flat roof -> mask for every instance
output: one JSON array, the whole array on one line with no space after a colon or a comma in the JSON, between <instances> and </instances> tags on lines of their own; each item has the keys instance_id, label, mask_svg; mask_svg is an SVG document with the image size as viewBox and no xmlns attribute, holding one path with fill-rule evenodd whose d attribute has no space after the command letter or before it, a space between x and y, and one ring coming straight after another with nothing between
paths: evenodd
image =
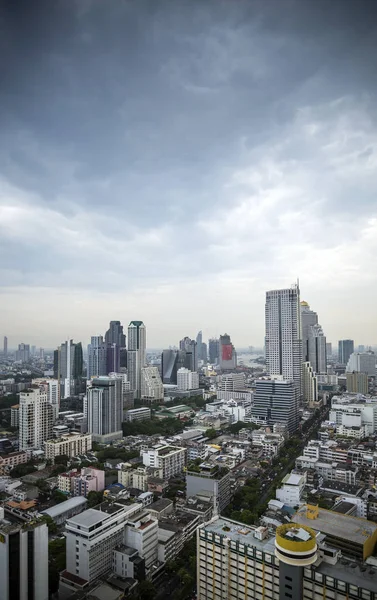
<instances>
[{"instance_id":1,"label":"flat roof","mask_svg":"<svg viewBox=\"0 0 377 600\"><path fill-rule=\"evenodd\" d=\"M101 522L106 518L106 514L101 511L91 508L82 513L73 517L69 519L69 522L80 526L89 527L96 524Z\"/></svg>"},{"instance_id":2,"label":"flat roof","mask_svg":"<svg viewBox=\"0 0 377 600\"><path fill-rule=\"evenodd\" d=\"M53 518L60 515L69 510L75 507L85 506L87 503L87 499L82 496L78 496L69 499L48 509L41 511L41 514L46 514Z\"/></svg>"},{"instance_id":3,"label":"flat roof","mask_svg":"<svg viewBox=\"0 0 377 600\"><path fill-rule=\"evenodd\" d=\"M362 545L372 536L377 529L377 523L372 522L365 519L355 517L320 508L318 510L318 517L314 519L308 519L306 515L306 507L304 506L297 511L292 517L292 521L298 524L305 525L323 533L347 540Z\"/></svg>"},{"instance_id":4,"label":"flat roof","mask_svg":"<svg viewBox=\"0 0 377 600\"><path fill-rule=\"evenodd\" d=\"M234 541L256 547L259 550L267 552L271 554L275 553L275 536L268 536L264 539L260 540L254 537L254 533L257 528L250 526L231 520L220 518L205 525L204 529L214 533L228 538ZM223 527L229 527L229 531L224 531Z\"/></svg>"}]
</instances>

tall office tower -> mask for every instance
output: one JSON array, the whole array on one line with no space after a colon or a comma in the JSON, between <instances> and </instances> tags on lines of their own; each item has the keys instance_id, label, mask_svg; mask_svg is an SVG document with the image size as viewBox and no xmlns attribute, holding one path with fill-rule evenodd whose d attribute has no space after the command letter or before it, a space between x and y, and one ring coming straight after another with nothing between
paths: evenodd
<instances>
[{"instance_id":1,"label":"tall office tower","mask_svg":"<svg viewBox=\"0 0 377 600\"><path fill-rule=\"evenodd\" d=\"M40 348L39 352L39 356L40 360L44 360L44 348Z\"/></svg>"},{"instance_id":2,"label":"tall office tower","mask_svg":"<svg viewBox=\"0 0 377 600\"><path fill-rule=\"evenodd\" d=\"M111 344L107 344L106 351L106 358L107 362L106 373L116 372L119 373L120 371L120 347L115 342Z\"/></svg>"},{"instance_id":3,"label":"tall office tower","mask_svg":"<svg viewBox=\"0 0 377 600\"><path fill-rule=\"evenodd\" d=\"M314 408L318 400L318 384L316 376L312 366L310 362L302 362L302 369L303 371L302 376L302 380L303 398L308 404L310 408Z\"/></svg>"},{"instance_id":4,"label":"tall office tower","mask_svg":"<svg viewBox=\"0 0 377 600\"><path fill-rule=\"evenodd\" d=\"M310 327L318 324L318 317L317 313L311 310L309 304L305 301L301 301L300 305L301 315L302 339L303 357L303 361L305 362L309 361L309 341Z\"/></svg>"},{"instance_id":5,"label":"tall office tower","mask_svg":"<svg viewBox=\"0 0 377 600\"><path fill-rule=\"evenodd\" d=\"M43 442L52 438L53 413L53 409L48 400L48 392L42 387L36 386L29 390L20 393L19 406L19 446L20 450L26 450L41 449Z\"/></svg>"},{"instance_id":6,"label":"tall office tower","mask_svg":"<svg viewBox=\"0 0 377 600\"><path fill-rule=\"evenodd\" d=\"M161 357L161 377L164 384L170 384L177 385L177 373L179 369L185 366L186 357L186 353L182 350L172 349L163 350Z\"/></svg>"},{"instance_id":7,"label":"tall office tower","mask_svg":"<svg viewBox=\"0 0 377 600\"><path fill-rule=\"evenodd\" d=\"M31 356L33 356L34 357L36 353L36 347L37 346L33 345L31 347Z\"/></svg>"},{"instance_id":8,"label":"tall office tower","mask_svg":"<svg viewBox=\"0 0 377 600\"><path fill-rule=\"evenodd\" d=\"M113 440L120 439L122 435L123 405L123 382L122 377L115 374L112 376L105 376L93 378L87 390L87 421L88 433L92 433L92 439L101 443L106 443Z\"/></svg>"},{"instance_id":9,"label":"tall office tower","mask_svg":"<svg viewBox=\"0 0 377 600\"><path fill-rule=\"evenodd\" d=\"M30 346L31 345L22 343L18 345L18 349L16 352L16 361L27 362L31 361L30 360Z\"/></svg>"},{"instance_id":10,"label":"tall office tower","mask_svg":"<svg viewBox=\"0 0 377 600\"><path fill-rule=\"evenodd\" d=\"M254 396L254 404L252 408L252 420L258 424L273 425L276 423L283 423L287 428L290 433L294 433L298 428L299 422L299 396L297 386L293 380L289 381L281 379L278 375L276 378L262 378L256 380L256 390Z\"/></svg>"},{"instance_id":11,"label":"tall office tower","mask_svg":"<svg viewBox=\"0 0 377 600\"><path fill-rule=\"evenodd\" d=\"M148 366L141 369L141 398L144 402L149 404L155 402L162 402L164 397L164 390L163 385L159 371L156 366Z\"/></svg>"},{"instance_id":12,"label":"tall office tower","mask_svg":"<svg viewBox=\"0 0 377 600\"><path fill-rule=\"evenodd\" d=\"M363 353L365 352L365 345L358 345L358 352Z\"/></svg>"},{"instance_id":13,"label":"tall office tower","mask_svg":"<svg viewBox=\"0 0 377 600\"><path fill-rule=\"evenodd\" d=\"M208 350L207 345L204 341L202 344L202 359L204 363L207 363L208 361Z\"/></svg>"},{"instance_id":14,"label":"tall office tower","mask_svg":"<svg viewBox=\"0 0 377 600\"><path fill-rule=\"evenodd\" d=\"M302 354L301 323L300 292L298 285L293 285L290 289L274 290L266 292L265 320L266 324L266 336L265 340L266 354L266 370L269 375L280 375L287 381L294 381L301 396Z\"/></svg>"},{"instance_id":15,"label":"tall office tower","mask_svg":"<svg viewBox=\"0 0 377 600\"><path fill-rule=\"evenodd\" d=\"M360 352L351 354L346 367L346 371L351 373L355 371L357 372L364 373L371 377L376 377L376 355L372 351L368 352Z\"/></svg>"},{"instance_id":16,"label":"tall office tower","mask_svg":"<svg viewBox=\"0 0 377 600\"><path fill-rule=\"evenodd\" d=\"M219 360L219 339L215 338L211 338L208 343L209 361L212 364L217 364Z\"/></svg>"},{"instance_id":17,"label":"tall office tower","mask_svg":"<svg viewBox=\"0 0 377 600\"><path fill-rule=\"evenodd\" d=\"M123 331L123 327L119 321L110 321L109 329L107 331L105 335L105 340L106 344L117 344L121 348L126 347L126 337Z\"/></svg>"},{"instance_id":18,"label":"tall office tower","mask_svg":"<svg viewBox=\"0 0 377 600\"><path fill-rule=\"evenodd\" d=\"M49 596L48 577L48 529L46 523L33 521L30 523L18 524L3 520L0 523L0 569L1 575L0 600L48 600Z\"/></svg>"},{"instance_id":19,"label":"tall office tower","mask_svg":"<svg viewBox=\"0 0 377 600\"><path fill-rule=\"evenodd\" d=\"M352 340L346 339L348 340L339 340L338 345L338 363L346 366L351 355L354 351L354 341Z\"/></svg>"},{"instance_id":20,"label":"tall office tower","mask_svg":"<svg viewBox=\"0 0 377 600\"><path fill-rule=\"evenodd\" d=\"M320 374L327 374L327 361L326 342L326 338L323 333L322 327L318 324L316 325L310 326L309 330L308 347L308 359L312 366L315 373Z\"/></svg>"},{"instance_id":21,"label":"tall office tower","mask_svg":"<svg viewBox=\"0 0 377 600\"><path fill-rule=\"evenodd\" d=\"M107 375L109 371L107 369L107 346L103 339L102 335L98 336L91 336L91 342L88 346L88 358L87 379L91 379L93 377L98 377Z\"/></svg>"},{"instance_id":22,"label":"tall office tower","mask_svg":"<svg viewBox=\"0 0 377 600\"><path fill-rule=\"evenodd\" d=\"M188 336L185 336L179 343L180 350L186 353L184 366L189 369L193 371L197 371L198 367L198 348L197 344L195 340L191 340Z\"/></svg>"},{"instance_id":23,"label":"tall office tower","mask_svg":"<svg viewBox=\"0 0 377 600\"><path fill-rule=\"evenodd\" d=\"M195 389L199 389L199 374L183 367L177 371L177 382L178 390L182 390L185 391Z\"/></svg>"},{"instance_id":24,"label":"tall office tower","mask_svg":"<svg viewBox=\"0 0 377 600\"><path fill-rule=\"evenodd\" d=\"M224 335L220 335L219 344L219 364L220 368L225 370L230 369L236 368L237 364L237 357L235 349L232 343L229 335L226 332Z\"/></svg>"},{"instance_id":25,"label":"tall office tower","mask_svg":"<svg viewBox=\"0 0 377 600\"><path fill-rule=\"evenodd\" d=\"M83 371L83 360L82 343L73 343L73 340L67 340L66 342L62 343L54 353L54 378L59 380L60 394L60 398L63 399L76 395L81 391L81 386Z\"/></svg>"},{"instance_id":26,"label":"tall office tower","mask_svg":"<svg viewBox=\"0 0 377 600\"><path fill-rule=\"evenodd\" d=\"M141 321L131 321L128 328L128 344L127 359L128 379L131 385L131 389L135 392L135 398L140 398L141 392L141 370L146 364L146 329L144 323Z\"/></svg>"},{"instance_id":27,"label":"tall office tower","mask_svg":"<svg viewBox=\"0 0 377 600\"><path fill-rule=\"evenodd\" d=\"M197 349L197 353L198 361L203 360L202 355L202 344L203 342L202 331L199 331L196 338Z\"/></svg>"},{"instance_id":28,"label":"tall office tower","mask_svg":"<svg viewBox=\"0 0 377 600\"><path fill-rule=\"evenodd\" d=\"M7 336L4 336L3 345L3 350L4 356L6 356L8 352L8 340Z\"/></svg>"},{"instance_id":29,"label":"tall office tower","mask_svg":"<svg viewBox=\"0 0 377 600\"><path fill-rule=\"evenodd\" d=\"M332 343L330 342L326 342L326 352L327 358L332 358Z\"/></svg>"}]
</instances>

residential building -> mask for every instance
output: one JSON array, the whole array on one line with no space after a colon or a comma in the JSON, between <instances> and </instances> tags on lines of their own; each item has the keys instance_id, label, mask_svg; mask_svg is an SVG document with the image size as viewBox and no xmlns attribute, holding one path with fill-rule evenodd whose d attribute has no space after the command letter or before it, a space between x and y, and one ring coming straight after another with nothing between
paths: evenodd
<instances>
[{"instance_id":1,"label":"residential building","mask_svg":"<svg viewBox=\"0 0 377 600\"><path fill-rule=\"evenodd\" d=\"M305 476L296 474L290 473L283 478L281 487L276 490L276 499L284 504L293 508L302 504L302 501L305 484Z\"/></svg>"},{"instance_id":2,"label":"residential building","mask_svg":"<svg viewBox=\"0 0 377 600\"><path fill-rule=\"evenodd\" d=\"M135 469L128 463L124 463L118 473L118 483L122 484L125 487L130 488L134 488L140 490L144 492L148 491L148 478L149 476L146 467L139 467Z\"/></svg>"},{"instance_id":3,"label":"residential building","mask_svg":"<svg viewBox=\"0 0 377 600\"><path fill-rule=\"evenodd\" d=\"M16 405L11 406L11 427L19 427L19 404L14 404Z\"/></svg>"},{"instance_id":4,"label":"residential building","mask_svg":"<svg viewBox=\"0 0 377 600\"><path fill-rule=\"evenodd\" d=\"M146 420L151 418L151 409L148 407L142 407L138 408L132 409L125 411L125 421L129 421L131 422L133 421Z\"/></svg>"},{"instance_id":5,"label":"residential building","mask_svg":"<svg viewBox=\"0 0 377 600\"><path fill-rule=\"evenodd\" d=\"M294 381L287 381L282 379L264 378L256 379L256 389L254 397L254 405L252 408L252 420L258 424L267 425L273 425L276 423L283 423L291 434L298 429L299 421L299 415L298 408L299 404L298 389Z\"/></svg>"},{"instance_id":6,"label":"residential building","mask_svg":"<svg viewBox=\"0 0 377 600\"><path fill-rule=\"evenodd\" d=\"M231 370L236 368L237 364L237 355L234 347L229 336L226 332L224 335L220 335L219 344L219 365L222 370Z\"/></svg>"},{"instance_id":7,"label":"residential building","mask_svg":"<svg viewBox=\"0 0 377 600\"><path fill-rule=\"evenodd\" d=\"M142 453L143 464L148 467L158 468L162 470L162 479L169 479L175 475L183 472L186 462L186 449L178 447L161 445L149 448Z\"/></svg>"},{"instance_id":8,"label":"residential building","mask_svg":"<svg viewBox=\"0 0 377 600\"><path fill-rule=\"evenodd\" d=\"M192 471L187 471L186 476L186 496L189 497L200 495L204 492L209 492L213 498L213 502L214 510L220 512L225 509L231 499L231 491L230 474L227 468L221 468L211 463L201 463L200 467L200 472Z\"/></svg>"},{"instance_id":9,"label":"residential building","mask_svg":"<svg viewBox=\"0 0 377 600\"><path fill-rule=\"evenodd\" d=\"M142 385L141 370L146 364L146 328L142 321L131 321L128 328L128 343L127 360L128 378L131 384L131 388L135 393L135 398L140 398Z\"/></svg>"},{"instance_id":10,"label":"residential building","mask_svg":"<svg viewBox=\"0 0 377 600\"><path fill-rule=\"evenodd\" d=\"M163 385L158 368L155 366L146 366L141 368L141 400L147 403L162 402L164 397L164 392Z\"/></svg>"},{"instance_id":11,"label":"residential building","mask_svg":"<svg viewBox=\"0 0 377 600\"><path fill-rule=\"evenodd\" d=\"M0 454L0 474L6 473L14 467L20 464L25 464L28 460L27 452L19 451L17 452L12 452L4 454Z\"/></svg>"},{"instance_id":12,"label":"residential building","mask_svg":"<svg viewBox=\"0 0 377 600\"><path fill-rule=\"evenodd\" d=\"M271 376L281 375L286 382L293 380L300 396L301 394L302 356L300 294L299 285L293 285L290 289L274 290L266 292L266 304L265 309L266 331L265 345L266 349L266 371Z\"/></svg>"},{"instance_id":13,"label":"residential building","mask_svg":"<svg viewBox=\"0 0 377 600\"><path fill-rule=\"evenodd\" d=\"M35 387L20 393L19 408L19 446L20 450L26 450L41 449L43 443L52 437L53 413L52 407L49 403L47 393L38 387Z\"/></svg>"},{"instance_id":14,"label":"residential building","mask_svg":"<svg viewBox=\"0 0 377 600\"><path fill-rule=\"evenodd\" d=\"M365 395L368 394L368 375L365 373L356 372L346 373L347 388L347 392L361 394Z\"/></svg>"},{"instance_id":15,"label":"residential building","mask_svg":"<svg viewBox=\"0 0 377 600\"><path fill-rule=\"evenodd\" d=\"M76 469L58 475L58 489L63 492L75 496L82 496L86 497L90 491L103 491L105 487L105 472L102 470L89 467L85 467L80 471Z\"/></svg>"},{"instance_id":16,"label":"residential building","mask_svg":"<svg viewBox=\"0 0 377 600\"><path fill-rule=\"evenodd\" d=\"M373 435L377 429L377 403L368 403L360 402L346 403L333 396L331 410L329 416L330 422L335 422L338 431L338 426L353 427L367 426L368 435Z\"/></svg>"},{"instance_id":17,"label":"residential building","mask_svg":"<svg viewBox=\"0 0 377 600\"><path fill-rule=\"evenodd\" d=\"M355 352L351 354L346 367L346 372L351 373L355 372L366 373L370 377L376 377L376 356L374 352L370 351L368 352Z\"/></svg>"},{"instance_id":18,"label":"residential building","mask_svg":"<svg viewBox=\"0 0 377 600\"><path fill-rule=\"evenodd\" d=\"M22 343L18 345L18 349L16 352L16 356L15 354L16 361L24 363L28 363L30 360L30 345L28 344Z\"/></svg>"},{"instance_id":19,"label":"residential building","mask_svg":"<svg viewBox=\"0 0 377 600\"><path fill-rule=\"evenodd\" d=\"M310 362L302 362L302 380L303 398L308 404L309 408L313 408L316 407L318 400L318 387L317 378L315 374L312 366Z\"/></svg>"},{"instance_id":20,"label":"residential building","mask_svg":"<svg viewBox=\"0 0 377 600\"><path fill-rule=\"evenodd\" d=\"M352 340L346 339L348 340L340 340L338 343L338 362L343 365L347 365L349 359L351 355L354 351L354 341Z\"/></svg>"},{"instance_id":21,"label":"residential building","mask_svg":"<svg viewBox=\"0 0 377 600\"><path fill-rule=\"evenodd\" d=\"M48 577L48 529L46 523L35 522L20 524L10 523L3 519L0 523L0 567L1 577L0 600L48 600L49 596ZM1 516L4 517L4 509L1 509Z\"/></svg>"},{"instance_id":22,"label":"residential building","mask_svg":"<svg viewBox=\"0 0 377 600\"><path fill-rule=\"evenodd\" d=\"M62 343L54 353L54 378L59 380L60 394L59 394L61 400L76 395L80 392L83 372L83 355L81 343L73 343L73 340L67 340L66 342Z\"/></svg>"},{"instance_id":23,"label":"residential building","mask_svg":"<svg viewBox=\"0 0 377 600\"><path fill-rule=\"evenodd\" d=\"M103 442L115 440L122 437L123 403L122 387L123 383L122 378L116 375L93 378L91 384L87 391L87 422L88 432L92 434L93 440Z\"/></svg>"},{"instance_id":24,"label":"residential building","mask_svg":"<svg viewBox=\"0 0 377 600\"><path fill-rule=\"evenodd\" d=\"M107 345L104 340L102 336L91 336L91 342L88 346L88 356L87 379L91 379L94 377L106 376L108 374L107 365Z\"/></svg>"},{"instance_id":25,"label":"residential building","mask_svg":"<svg viewBox=\"0 0 377 600\"><path fill-rule=\"evenodd\" d=\"M177 385L179 390L184 390L199 389L199 376L197 372L181 367L177 372Z\"/></svg>"},{"instance_id":26,"label":"residential building","mask_svg":"<svg viewBox=\"0 0 377 600\"><path fill-rule=\"evenodd\" d=\"M53 417L53 421L57 420L58 418L60 406L60 388L58 379L42 378L37 378L32 380L32 384L40 387L41 391L44 391L47 395L49 404L52 406Z\"/></svg>"},{"instance_id":27,"label":"residential building","mask_svg":"<svg viewBox=\"0 0 377 600\"><path fill-rule=\"evenodd\" d=\"M210 598L225 598L232 600L243 598L254 600L261 598L276 600L290 599L294 600L332 598L338 600L375 599L375 578L373 564L353 565L352 569L328 539L317 538L312 519L306 526L290 523L277 527L275 535L271 535L266 527L249 526L223 518L217 518L208 523L200 526L197 531L197 592L198 600L206 600ZM345 532L341 528L337 527L340 537ZM361 526L357 536L361 537Z\"/></svg>"},{"instance_id":28,"label":"residential building","mask_svg":"<svg viewBox=\"0 0 377 600\"><path fill-rule=\"evenodd\" d=\"M51 459L54 463L56 456L66 455L70 458L85 454L92 449L92 434L86 434L72 433L72 434L56 439L51 439L45 442L45 453L46 459Z\"/></svg>"},{"instance_id":29,"label":"residential building","mask_svg":"<svg viewBox=\"0 0 377 600\"><path fill-rule=\"evenodd\" d=\"M142 512L139 512L130 516L127 521L127 525L125 529L124 541L126 545L137 550L140 556L144 558L146 571L148 572L157 561L158 541L158 522L156 519L152 519L150 514L146 509Z\"/></svg>"},{"instance_id":30,"label":"residential building","mask_svg":"<svg viewBox=\"0 0 377 600\"><path fill-rule=\"evenodd\" d=\"M209 362L214 365L219 363L219 359L220 354L219 343L219 339L215 338L211 338L208 342Z\"/></svg>"},{"instance_id":31,"label":"residential building","mask_svg":"<svg viewBox=\"0 0 377 600\"><path fill-rule=\"evenodd\" d=\"M177 385L177 373L179 369L185 366L186 358L186 352L183 350L170 349L166 350L163 350L161 357L161 374L163 384Z\"/></svg>"}]
</instances>

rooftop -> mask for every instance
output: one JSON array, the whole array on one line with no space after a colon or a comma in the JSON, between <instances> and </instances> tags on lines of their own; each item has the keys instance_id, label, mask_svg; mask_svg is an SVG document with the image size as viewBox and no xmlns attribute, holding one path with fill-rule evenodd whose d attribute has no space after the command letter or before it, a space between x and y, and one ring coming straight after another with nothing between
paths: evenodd
<instances>
[{"instance_id":1,"label":"rooftop","mask_svg":"<svg viewBox=\"0 0 377 600\"><path fill-rule=\"evenodd\" d=\"M332 536L341 538L363 545L377 531L377 523L372 522L365 519L355 517L320 508L318 510L318 517L310 520L307 516L307 510L305 505L293 515L292 520L296 523L310 527L315 530Z\"/></svg>"},{"instance_id":2,"label":"rooftop","mask_svg":"<svg viewBox=\"0 0 377 600\"><path fill-rule=\"evenodd\" d=\"M103 512L96 509L90 508L82 513L71 518L68 521L70 524L77 525L81 527L89 527L98 523L102 522L106 516Z\"/></svg>"},{"instance_id":3,"label":"rooftop","mask_svg":"<svg viewBox=\"0 0 377 600\"><path fill-rule=\"evenodd\" d=\"M271 554L275 554L275 538L271 536L261 540L254 537L256 527L246 526L245 524L230 520L221 518L220 518L205 525L205 530L229 538L230 540L240 542L240 543L256 547L257 549Z\"/></svg>"},{"instance_id":4,"label":"rooftop","mask_svg":"<svg viewBox=\"0 0 377 600\"><path fill-rule=\"evenodd\" d=\"M173 502L167 498L162 498L154 502L149 506L149 510L153 510L159 512L165 509L170 506L172 506Z\"/></svg>"},{"instance_id":5,"label":"rooftop","mask_svg":"<svg viewBox=\"0 0 377 600\"><path fill-rule=\"evenodd\" d=\"M56 517L71 509L75 507L84 507L87 503L87 499L82 496L78 496L69 499L41 512L44 514L48 515L52 518Z\"/></svg>"}]
</instances>

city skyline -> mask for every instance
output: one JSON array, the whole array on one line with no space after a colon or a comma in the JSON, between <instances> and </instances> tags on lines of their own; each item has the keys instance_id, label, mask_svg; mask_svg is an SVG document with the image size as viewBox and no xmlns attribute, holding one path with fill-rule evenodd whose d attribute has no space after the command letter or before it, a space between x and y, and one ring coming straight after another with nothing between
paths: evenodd
<instances>
[{"instance_id":1,"label":"city skyline","mask_svg":"<svg viewBox=\"0 0 377 600\"><path fill-rule=\"evenodd\" d=\"M376 287L373 267L377 241L377 216L374 192L377 182L375 141L377 128L373 57L377 39L374 33L374 3L366 1L362 13L357 2L326 2L221 0L120 3L108 7L97 0L69 3L40 1L4 8L5 50L1 58L3 70L0 127L0 252L1 296L0 331L14 339L27 336L31 344L53 346L70 337L88 342L91 335L104 334L103 325L113 319L141 318L148 326L150 347L172 344L185 330L193 336L201 329L205 338L228 331L237 346L264 343L263 307L265 290L284 288L299 277L303 298L316 308L328 339L368 339L377 322L373 303Z\"/></svg>"}]
</instances>

